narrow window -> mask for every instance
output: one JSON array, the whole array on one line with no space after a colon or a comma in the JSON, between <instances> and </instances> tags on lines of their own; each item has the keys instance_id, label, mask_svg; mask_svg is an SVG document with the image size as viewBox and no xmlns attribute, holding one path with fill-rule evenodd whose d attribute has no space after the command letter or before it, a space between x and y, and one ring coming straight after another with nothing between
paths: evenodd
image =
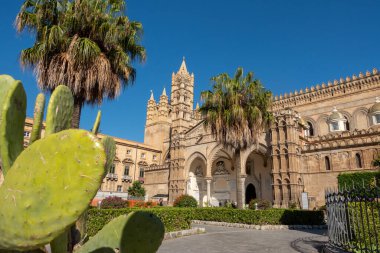
<instances>
[{"instance_id":1,"label":"narrow window","mask_svg":"<svg viewBox=\"0 0 380 253\"><path fill-rule=\"evenodd\" d=\"M356 163L356 168L362 168L362 163L361 159L360 154L356 153L355 157Z\"/></svg>"},{"instance_id":2,"label":"narrow window","mask_svg":"<svg viewBox=\"0 0 380 253\"><path fill-rule=\"evenodd\" d=\"M326 155L325 160L325 164L326 170L331 170L330 163L330 161L328 157Z\"/></svg>"},{"instance_id":3,"label":"narrow window","mask_svg":"<svg viewBox=\"0 0 380 253\"><path fill-rule=\"evenodd\" d=\"M122 191L122 187L123 186L119 185L117 187L117 192L121 192Z\"/></svg>"},{"instance_id":4,"label":"narrow window","mask_svg":"<svg viewBox=\"0 0 380 253\"><path fill-rule=\"evenodd\" d=\"M309 122L307 122L308 128L309 126L308 132L308 136L314 136L314 132L313 125Z\"/></svg>"},{"instance_id":5,"label":"narrow window","mask_svg":"<svg viewBox=\"0 0 380 253\"><path fill-rule=\"evenodd\" d=\"M140 172L139 175L142 179L144 176L144 169L142 168L140 168Z\"/></svg>"},{"instance_id":6,"label":"narrow window","mask_svg":"<svg viewBox=\"0 0 380 253\"><path fill-rule=\"evenodd\" d=\"M345 116L343 117L346 119L345 126L345 130L348 131L350 130L350 125L347 117Z\"/></svg>"},{"instance_id":7,"label":"narrow window","mask_svg":"<svg viewBox=\"0 0 380 253\"><path fill-rule=\"evenodd\" d=\"M124 175L128 175L127 176L129 175L129 171L130 167L129 165L126 165L124 169Z\"/></svg>"},{"instance_id":8,"label":"narrow window","mask_svg":"<svg viewBox=\"0 0 380 253\"><path fill-rule=\"evenodd\" d=\"M110 169L109 173L114 174L115 172L115 164L112 164L111 168Z\"/></svg>"}]
</instances>

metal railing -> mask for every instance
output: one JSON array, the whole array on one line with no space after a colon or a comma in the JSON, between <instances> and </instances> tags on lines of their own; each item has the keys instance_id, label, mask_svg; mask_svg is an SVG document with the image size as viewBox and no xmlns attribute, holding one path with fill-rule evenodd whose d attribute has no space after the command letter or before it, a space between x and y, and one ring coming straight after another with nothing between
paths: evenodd
<instances>
[{"instance_id":1,"label":"metal railing","mask_svg":"<svg viewBox=\"0 0 380 253\"><path fill-rule=\"evenodd\" d=\"M131 182L132 182L132 177L128 175L123 175L122 177L122 181Z\"/></svg>"},{"instance_id":2,"label":"metal railing","mask_svg":"<svg viewBox=\"0 0 380 253\"><path fill-rule=\"evenodd\" d=\"M329 245L333 247L351 252L361 252L380 253L380 187L369 187L367 188L359 188L348 190L326 190L326 197L327 221L328 229Z\"/></svg>"},{"instance_id":3,"label":"metal railing","mask_svg":"<svg viewBox=\"0 0 380 253\"><path fill-rule=\"evenodd\" d=\"M106 178L106 179L110 180L114 180L117 181L118 179L118 175L115 173L107 173Z\"/></svg>"}]
</instances>

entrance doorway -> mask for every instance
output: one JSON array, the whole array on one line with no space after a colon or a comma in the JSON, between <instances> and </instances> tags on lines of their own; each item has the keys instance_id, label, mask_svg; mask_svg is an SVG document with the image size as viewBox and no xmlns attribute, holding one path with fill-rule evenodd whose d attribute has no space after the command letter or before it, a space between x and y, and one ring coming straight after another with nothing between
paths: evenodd
<instances>
[{"instance_id":1,"label":"entrance doorway","mask_svg":"<svg viewBox=\"0 0 380 253\"><path fill-rule=\"evenodd\" d=\"M246 197L245 202L246 204L250 204L249 203L252 199L256 199L256 191L254 185L250 183L247 187L246 190L245 197Z\"/></svg>"}]
</instances>

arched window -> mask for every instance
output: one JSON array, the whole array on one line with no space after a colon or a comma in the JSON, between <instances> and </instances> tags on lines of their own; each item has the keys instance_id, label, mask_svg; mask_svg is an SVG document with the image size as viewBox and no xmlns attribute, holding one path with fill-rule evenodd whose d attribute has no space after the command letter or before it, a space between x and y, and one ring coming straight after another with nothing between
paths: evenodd
<instances>
[{"instance_id":1,"label":"arched window","mask_svg":"<svg viewBox=\"0 0 380 253\"><path fill-rule=\"evenodd\" d=\"M345 115L344 118L346 119L345 124L345 130L348 131L350 130L350 124L348 119Z\"/></svg>"},{"instance_id":2,"label":"arched window","mask_svg":"<svg viewBox=\"0 0 380 253\"><path fill-rule=\"evenodd\" d=\"M356 168L362 168L362 163L361 158L359 153L356 153L355 157L356 163Z\"/></svg>"},{"instance_id":3,"label":"arched window","mask_svg":"<svg viewBox=\"0 0 380 253\"><path fill-rule=\"evenodd\" d=\"M326 170L331 170L329 157L326 156L325 159L325 166Z\"/></svg>"},{"instance_id":4,"label":"arched window","mask_svg":"<svg viewBox=\"0 0 380 253\"><path fill-rule=\"evenodd\" d=\"M307 131L308 135L307 133L307 136L314 136L314 130L313 126L311 122L307 122L307 124L309 128Z\"/></svg>"}]
</instances>

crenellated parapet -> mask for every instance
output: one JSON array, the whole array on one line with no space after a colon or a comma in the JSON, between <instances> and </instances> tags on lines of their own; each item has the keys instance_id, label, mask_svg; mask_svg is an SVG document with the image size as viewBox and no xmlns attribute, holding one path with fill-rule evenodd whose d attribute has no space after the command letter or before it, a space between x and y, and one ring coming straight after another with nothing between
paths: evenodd
<instances>
[{"instance_id":1,"label":"crenellated parapet","mask_svg":"<svg viewBox=\"0 0 380 253\"><path fill-rule=\"evenodd\" d=\"M303 153L313 152L317 151L334 149L354 147L356 146L377 145L380 143L380 128L371 128L367 129L358 130L356 129L351 132L347 131L335 133L331 133L326 135L321 136L309 137L307 139L307 144L303 146Z\"/></svg>"},{"instance_id":2,"label":"crenellated parapet","mask_svg":"<svg viewBox=\"0 0 380 253\"><path fill-rule=\"evenodd\" d=\"M302 105L335 97L343 96L350 93L361 90L365 90L373 88L380 86L380 75L377 69L375 67L372 72L368 71L364 74L360 72L358 76L354 75L352 77L340 78L339 80L329 81L327 83L318 84L309 88L302 89L298 91L287 93L277 96L273 97L272 111L275 111L286 108L291 107Z\"/></svg>"}]
</instances>

